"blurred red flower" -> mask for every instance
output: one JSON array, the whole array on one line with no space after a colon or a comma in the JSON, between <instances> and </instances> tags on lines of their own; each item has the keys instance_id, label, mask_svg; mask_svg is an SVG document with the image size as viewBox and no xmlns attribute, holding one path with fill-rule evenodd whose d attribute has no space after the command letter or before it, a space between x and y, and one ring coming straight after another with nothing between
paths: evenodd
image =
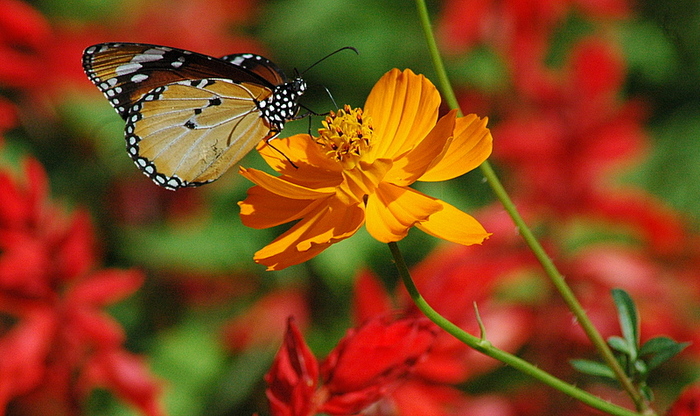
<instances>
[{"instance_id":1,"label":"blurred red flower","mask_svg":"<svg viewBox=\"0 0 700 416\"><path fill-rule=\"evenodd\" d=\"M244 314L233 319L223 328L223 337L226 345L235 352L254 347L278 344L281 340L288 324L288 317L294 316L296 327L303 332L308 326L310 312L306 296L300 289L278 289L265 295L247 308Z\"/></svg>"},{"instance_id":2,"label":"blurred red flower","mask_svg":"<svg viewBox=\"0 0 700 416\"><path fill-rule=\"evenodd\" d=\"M98 269L93 231L88 216L83 211L67 218L48 198L48 181L39 162L29 159L24 166L25 183L19 183L6 171L0 171L0 311L6 323L0 331L0 415L4 412L9 403L22 408L25 414L80 414L80 401L95 387L103 387L136 406L144 415L155 416L163 414L158 401L160 387L141 360L122 348L125 334L118 323L103 311L105 307L129 295L141 286L144 277L140 272L129 270Z\"/></svg>"},{"instance_id":3,"label":"blurred red flower","mask_svg":"<svg viewBox=\"0 0 700 416\"><path fill-rule=\"evenodd\" d=\"M700 416L700 385L693 385L686 388L672 405L665 415L667 416Z\"/></svg>"},{"instance_id":4,"label":"blurred red flower","mask_svg":"<svg viewBox=\"0 0 700 416\"><path fill-rule=\"evenodd\" d=\"M516 85L522 85L519 96L523 101L506 114L503 121L493 129L499 144L494 150L495 157L509 167L517 183L513 184L519 198L524 198L527 203L563 214L579 213L592 210L599 194L607 192L607 176L613 167L619 167L622 162L639 155L647 143L642 127L644 115L638 103L620 101L617 97L624 78L624 68L618 51L602 40L591 38L576 44L561 82L549 83L549 74L545 72L526 71L514 73ZM534 85L549 85L545 88L535 89Z\"/></svg>"},{"instance_id":5,"label":"blurred red flower","mask_svg":"<svg viewBox=\"0 0 700 416\"><path fill-rule=\"evenodd\" d=\"M514 49L514 44L518 39L535 36L544 39L549 37L559 22L575 9L582 11L590 18L621 18L629 15L630 7L627 0L508 0L504 1L492 0L448 0L442 10L438 32L445 50L452 53L465 52L479 43L490 44L505 51Z\"/></svg>"},{"instance_id":6,"label":"blurred red flower","mask_svg":"<svg viewBox=\"0 0 700 416\"><path fill-rule=\"evenodd\" d=\"M48 21L37 11L25 2L17 0L0 0L0 10L4 10L0 17L0 62L0 85L15 87L26 87L37 82L45 72L35 53L36 50L40 48L50 39L51 31Z\"/></svg>"}]
</instances>

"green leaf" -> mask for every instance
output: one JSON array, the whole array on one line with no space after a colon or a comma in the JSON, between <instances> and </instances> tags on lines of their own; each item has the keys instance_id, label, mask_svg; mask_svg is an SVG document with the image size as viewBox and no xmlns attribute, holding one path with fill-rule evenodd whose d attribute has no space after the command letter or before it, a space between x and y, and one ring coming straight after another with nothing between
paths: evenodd
<instances>
[{"instance_id":1,"label":"green leaf","mask_svg":"<svg viewBox=\"0 0 700 416\"><path fill-rule=\"evenodd\" d=\"M640 355L647 355L656 354L675 345L679 344L672 339L664 336L660 336L658 337L652 338L645 342L640 349Z\"/></svg>"},{"instance_id":2,"label":"green leaf","mask_svg":"<svg viewBox=\"0 0 700 416\"><path fill-rule=\"evenodd\" d=\"M650 339L640 348L640 355L648 355L652 356L646 362L649 371L659 366L679 353L688 346L691 344L689 342L679 343L667 337L660 336Z\"/></svg>"},{"instance_id":3,"label":"green leaf","mask_svg":"<svg viewBox=\"0 0 700 416\"><path fill-rule=\"evenodd\" d=\"M652 402L654 399L653 390L652 392L651 388L645 383L639 387L640 394L641 393L648 402Z\"/></svg>"},{"instance_id":4,"label":"green leaf","mask_svg":"<svg viewBox=\"0 0 700 416\"><path fill-rule=\"evenodd\" d=\"M612 289L612 295L618 311L618 316L622 333L623 336L632 347L636 349L639 344L639 327L638 316L635 304L627 292L621 289Z\"/></svg>"},{"instance_id":5,"label":"green leaf","mask_svg":"<svg viewBox=\"0 0 700 416\"><path fill-rule=\"evenodd\" d=\"M607 339L608 344L611 348L628 356L633 357L636 355L635 347L629 343L626 339L618 336L612 336Z\"/></svg>"},{"instance_id":6,"label":"green leaf","mask_svg":"<svg viewBox=\"0 0 700 416\"><path fill-rule=\"evenodd\" d=\"M638 74L647 82L657 85L668 83L678 70L678 55L671 39L666 33L666 25L660 25L646 19L626 19L620 26L620 40L622 44L621 51L625 54L627 66L629 65L630 73Z\"/></svg>"},{"instance_id":7,"label":"green leaf","mask_svg":"<svg viewBox=\"0 0 700 416\"><path fill-rule=\"evenodd\" d=\"M650 370L648 366L644 361L640 360L636 360L635 362L634 360L634 368L636 372L637 379L642 380L646 379L647 376Z\"/></svg>"},{"instance_id":8,"label":"green leaf","mask_svg":"<svg viewBox=\"0 0 700 416\"><path fill-rule=\"evenodd\" d=\"M690 215L697 221L700 217L700 199L696 196L700 194L700 181L687 179L700 177L700 163L697 163L697 156L700 152L700 142L697 138L697 133L700 129L700 106L696 104L687 104L680 107L669 116L655 123L652 127L655 145L648 158L631 177L635 182L670 204L674 208Z\"/></svg>"},{"instance_id":9,"label":"green leaf","mask_svg":"<svg viewBox=\"0 0 700 416\"><path fill-rule=\"evenodd\" d=\"M603 377L612 379L616 379L614 372L605 364L589 360L581 359L570 360L570 364L577 370L582 373L590 375Z\"/></svg>"}]
</instances>

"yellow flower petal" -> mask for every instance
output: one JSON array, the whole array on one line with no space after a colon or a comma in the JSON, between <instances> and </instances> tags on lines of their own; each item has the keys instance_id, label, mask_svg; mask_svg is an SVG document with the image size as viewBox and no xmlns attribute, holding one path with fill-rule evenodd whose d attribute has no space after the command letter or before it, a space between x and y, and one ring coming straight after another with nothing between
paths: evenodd
<instances>
[{"instance_id":1,"label":"yellow flower petal","mask_svg":"<svg viewBox=\"0 0 700 416\"><path fill-rule=\"evenodd\" d=\"M349 206L334 198L330 198L319 205L303 219L267 246L255 253L254 258L256 262L267 266L267 270L279 270L309 260L331 245L352 235L360 228L364 221L364 211L360 205L353 205Z\"/></svg>"},{"instance_id":2,"label":"yellow flower petal","mask_svg":"<svg viewBox=\"0 0 700 416\"><path fill-rule=\"evenodd\" d=\"M442 205L443 209L430 216L427 221L416 224L416 227L429 234L438 238L464 245L480 244L490 235L476 219L469 215L448 204L443 201L438 200L436 201Z\"/></svg>"},{"instance_id":3,"label":"yellow flower petal","mask_svg":"<svg viewBox=\"0 0 700 416\"><path fill-rule=\"evenodd\" d=\"M366 208L366 226L369 233L379 241L388 243L400 240L405 237L412 226L422 221L427 220L429 216L433 215L443 207L437 200L409 188L399 187L389 183L383 182L378 187L375 194L369 195Z\"/></svg>"},{"instance_id":4,"label":"yellow flower petal","mask_svg":"<svg viewBox=\"0 0 700 416\"><path fill-rule=\"evenodd\" d=\"M268 143L266 141L262 141L258 144L257 149L266 162L276 171L287 175L294 176L304 170L303 167L307 172L309 167L322 171L335 172L340 172L343 168L338 164L331 160L322 153L319 146L315 142L313 137L307 134L298 134L286 138L274 139ZM297 167L291 166L290 159Z\"/></svg>"},{"instance_id":5,"label":"yellow flower petal","mask_svg":"<svg viewBox=\"0 0 700 416\"><path fill-rule=\"evenodd\" d=\"M372 118L374 131L372 148L362 160L370 161L377 158L392 158L412 148L430 132L437 119L440 96L433 84L422 75L417 75L408 69L402 72L397 69L393 69L383 76L374 87L367 99L364 109L366 115Z\"/></svg>"},{"instance_id":6,"label":"yellow flower petal","mask_svg":"<svg viewBox=\"0 0 700 416\"><path fill-rule=\"evenodd\" d=\"M295 184L281 178L284 177L276 177L259 170L251 168L247 169L240 166L239 173L251 181L277 195L293 199L298 199L311 200L326 197L335 193L335 187L311 188Z\"/></svg>"},{"instance_id":7,"label":"yellow flower petal","mask_svg":"<svg viewBox=\"0 0 700 416\"><path fill-rule=\"evenodd\" d=\"M355 169L344 172L344 184L337 188L340 193L346 193L346 201L360 201L364 200L364 196L373 193L376 188L384 178L387 172L391 169L393 162L388 159L379 159L371 163L359 162L360 169Z\"/></svg>"},{"instance_id":8,"label":"yellow flower petal","mask_svg":"<svg viewBox=\"0 0 700 416\"><path fill-rule=\"evenodd\" d=\"M263 229L294 221L306 215L315 208L319 203L323 203L323 199L310 200L298 199L291 199L277 195L259 186L254 186L248 190L247 197L244 201L239 202L241 222L246 226L257 229Z\"/></svg>"},{"instance_id":9,"label":"yellow flower petal","mask_svg":"<svg viewBox=\"0 0 700 416\"><path fill-rule=\"evenodd\" d=\"M435 126L425 138L412 150L402 157L396 160L391 170L386 176L385 180L400 186L407 186L415 182L418 178L422 176L435 160L439 160L447 150L455 128L456 110L452 110L440 119Z\"/></svg>"},{"instance_id":10,"label":"yellow flower petal","mask_svg":"<svg viewBox=\"0 0 700 416\"><path fill-rule=\"evenodd\" d=\"M456 119L453 139L441 158L436 161L435 165L429 168L418 180L423 181L443 181L457 177L477 167L490 156L492 149L492 137L489 130L486 126L488 118L481 119L473 114Z\"/></svg>"}]
</instances>

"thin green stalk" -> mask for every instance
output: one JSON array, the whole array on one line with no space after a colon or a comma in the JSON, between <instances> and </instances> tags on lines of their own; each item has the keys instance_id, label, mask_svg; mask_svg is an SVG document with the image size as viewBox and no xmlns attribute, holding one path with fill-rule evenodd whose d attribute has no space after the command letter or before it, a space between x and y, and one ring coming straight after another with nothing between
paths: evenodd
<instances>
[{"instance_id":1,"label":"thin green stalk","mask_svg":"<svg viewBox=\"0 0 700 416\"><path fill-rule=\"evenodd\" d=\"M612 352L600 334L590 320L563 277L520 215L488 161L486 161L480 166L481 170L495 194L511 217L526 243L540 262L545 272L561 295L586 334L605 362L614 372L623 389L627 392L635 404L637 410L646 414L653 414L648 404L635 387L615 358ZM450 107L462 113L443 64L432 29L426 4L424 0L416 0L419 18L427 42L430 55L436 71L439 85L445 99Z\"/></svg>"},{"instance_id":2,"label":"thin green stalk","mask_svg":"<svg viewBox=\"0 0 700 416\"><path fill-rule=\"evenodd\" d=\"M414 302L424 315L454 337L474 349L486 355L496 359L574 398L594 408L615 416L639 416L639 414L619 406L613 404L561 380L518 357L495 347L486 339L482 339L467 333L435 311L420 294L411 277L402 255L396 243L389 243L389 247L404 284Z\"/></svg>"},{"instance_id":3,"label":"thin green stalk","mask_svg":"<svg viewBox=\"0 0 700 416\"><path fill-rule=\"evenodd\" d=\"M538 260L552 283L558 291L584 331L606 363L615 373L618 380L623 388L633 400L638 411L649 414L649 405L640 394L622 368L607 344L588 317L584 309L578 301L573 292L551 259L520 215L489 163L485 162L480 168L497 197L511 217L525 242Z\"/></svg>"}]
</instances>

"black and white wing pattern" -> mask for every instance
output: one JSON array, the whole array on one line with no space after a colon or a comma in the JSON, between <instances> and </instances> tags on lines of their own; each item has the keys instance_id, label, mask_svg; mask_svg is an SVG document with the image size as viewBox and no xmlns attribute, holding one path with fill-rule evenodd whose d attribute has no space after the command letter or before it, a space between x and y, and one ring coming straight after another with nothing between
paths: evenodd
<instances>
[{"instance_id":1,"label":"black and white wing pattern","mask_svg":"<svg viewBox=\"0 0 700 416\"><path fill-rule=\"evenodd\" d=\"M127 151L138 167L158 185L174 190L183 187L200 185L214 181L249 152L262 140L272 140L282 129L286 121L294 119L299 111L298 99L306 91L306 83L299 77L289 81L281 70L266 58L251 54L239 54L216 58L190 51L157 45L129 43L104 43L88 47L83 53L83 67L88 77L102 92L117 112L126 121L125 134Z\"/></svg>"}]
</instances>

